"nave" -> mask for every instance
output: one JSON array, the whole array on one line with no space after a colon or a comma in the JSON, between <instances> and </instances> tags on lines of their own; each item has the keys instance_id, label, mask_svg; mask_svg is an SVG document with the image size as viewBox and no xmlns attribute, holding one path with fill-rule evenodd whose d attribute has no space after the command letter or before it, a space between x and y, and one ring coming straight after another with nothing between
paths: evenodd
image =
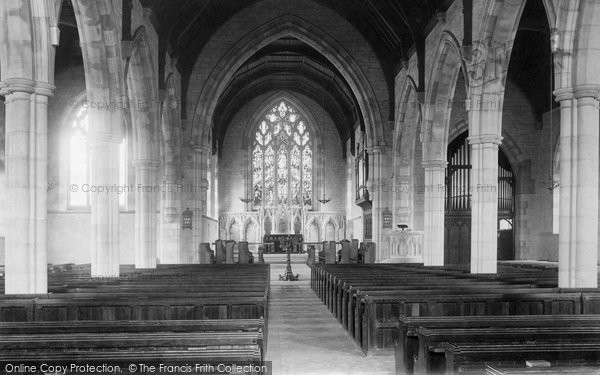
<instances>
[{"instance_id":1,"label":"nave","mask_svg":"<svg viewBox=\"0 0 600 375\"><path fill-rule=\"evenodd\" d=\"M491 372L596 371L600 221L600 0L0 0L0 292L0 320L8 336L0 354L10 361L51 356L77 360L259 361L272 358L275 373L324 371L389 372ZM294 263L294 271L306 276L299 281L279 282L280 268L268 258L287 249L307 257L307 266Z\"/></svg>"},{"instance_id":2,"label":"nave","mask_svg":"<svg viewBox=\"0 0 600 375\"><path fill-rule=\"evenodd\" d=\"M383 375L394 374L394 362L392 353L375 356L366 356L321 302L310 287L310 270L304 263L292 264L292 270L300 276L300 280L295 282L278 281L278 275L282 275L286 268L281 265L271 263L271 294L269 302L269 338L267 360L273 361L273 374L356 375Z\"/></svg>"},{"instance_id":3,"label":"nave","mask_svg":"<svg viewBox=\"0 0 600 375\"><path fill-rule=\"evenodd\" d=\"M550 262L499 262L497 275L471 275L465 266L426 267L421 264L376 264L310 263L307 256L298 254L290 264L299 281L281 281L287 267L283 257L265 256L271 264L229 264L161 266L156 270L136 270L129 266L122 267L120 279L103 280L89 277L89 265L50 266L49 295L2 295L0 299L0 363L7 372L17 362L31 365L51 362L57 365L104 366L184 366L194 363L206 365L224 363L255 364L246 374L487 374L600 374L600 289L558 289L557 264ZM198 373L216 373L203 370Z\"/></svg>"}]
</instances>

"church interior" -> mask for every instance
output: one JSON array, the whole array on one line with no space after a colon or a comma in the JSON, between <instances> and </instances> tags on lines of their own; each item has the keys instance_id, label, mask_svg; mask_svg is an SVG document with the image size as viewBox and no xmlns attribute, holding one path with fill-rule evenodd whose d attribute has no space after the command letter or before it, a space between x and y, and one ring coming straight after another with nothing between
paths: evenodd
<instances>
[{"instance_id":1,"label":"church interior","mask_svg":"<svg viewBox=\"0 0 600 375\"><path fill-rule=\"evenodd\" d=\"M600 137L600 0L1 0L0 5L0 365L0 373L395 374L600 374L600 292L598 288Z\"/></svg>"}]
</instances>

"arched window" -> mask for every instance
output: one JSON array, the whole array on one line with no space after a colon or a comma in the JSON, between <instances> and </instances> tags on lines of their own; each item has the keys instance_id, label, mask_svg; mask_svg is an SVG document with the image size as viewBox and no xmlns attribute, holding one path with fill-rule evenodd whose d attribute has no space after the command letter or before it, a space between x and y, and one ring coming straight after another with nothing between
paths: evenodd
<instances>
[{"instance_id":1,"label":"arched window","mask_svg":"<svg viewBox=\"0 0 600 375\"><path fill-rule=\"evenodd\" d=\"M254 136L252 152L252 175L253 207L271 207L279 205L283 205L295 207L312 206L313 180L313 136L306 125L306 121L290 103L283 100L268 111L262 119Z\"/></svg>"},{"instance_id":2,"label":"arched window","mask_svg":"<svg viewBox=\"0 0 600 375\"><path fill-rule=\"evenodd\" d=\"M77 112L73 121L68 145L69 149L69 187L68 206L71 208L87 208L90 204L88 190L86 186L90 180L90 145L88 141L88 119L87 114L84 108L80 108Z\"/></svg>"},{"instance_id":3,"label":"arched window","mask_svg":"<svg viewBox=\"0 0 600 375\"><path fill-rule=\"evenodd\" d=\"M73 118L68 137L68 207L72 209L88 209L90 206L90 191L95 191L95 187L91 186L91 154L92 150L89 135L89 129L87 112L84 106L78 108ZM119 189L114 193L119 194L119 203L121 207L125 207L127 200L127 192L132 189L127 187L128 157L128 150L126 137L124 138L119 146Z\"/></svg>"}]
</instances>

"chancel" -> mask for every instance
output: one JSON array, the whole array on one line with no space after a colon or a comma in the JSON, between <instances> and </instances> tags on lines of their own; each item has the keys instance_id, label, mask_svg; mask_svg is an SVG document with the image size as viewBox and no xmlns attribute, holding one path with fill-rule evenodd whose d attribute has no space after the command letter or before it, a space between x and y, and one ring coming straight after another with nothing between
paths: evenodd
<instances>
[{"instance_id":1,"label":"chancel","mask_svg":"<svg viewBox=\"0 0 600 375\"><path fill-rule=\"evenodd\" d=\"M43 364L105 373L150 372L162 368L188 373L305 374L600 374L600 294L598 273L600 228L600 0L0 0L0 367L6 372L38 371Z\"/></svg>"}]
</instances>

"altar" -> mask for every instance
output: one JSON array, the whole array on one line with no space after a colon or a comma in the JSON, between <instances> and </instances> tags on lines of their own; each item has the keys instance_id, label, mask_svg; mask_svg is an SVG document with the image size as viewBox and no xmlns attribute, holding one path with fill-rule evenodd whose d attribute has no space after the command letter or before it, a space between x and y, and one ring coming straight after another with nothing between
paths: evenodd
<instances>
[{"instance_id":1,"label":"altar","mask_svg":"<svg viewBox=\"0 0 600 375\"><path fill-rule=\"evenodd\" d=\"M286 253L285 245L290 242L292 253L302 253L303 235L301 234L269 234L263 236L263 242L265 245L265 253Z\"/></svg>"}]
</instances>

